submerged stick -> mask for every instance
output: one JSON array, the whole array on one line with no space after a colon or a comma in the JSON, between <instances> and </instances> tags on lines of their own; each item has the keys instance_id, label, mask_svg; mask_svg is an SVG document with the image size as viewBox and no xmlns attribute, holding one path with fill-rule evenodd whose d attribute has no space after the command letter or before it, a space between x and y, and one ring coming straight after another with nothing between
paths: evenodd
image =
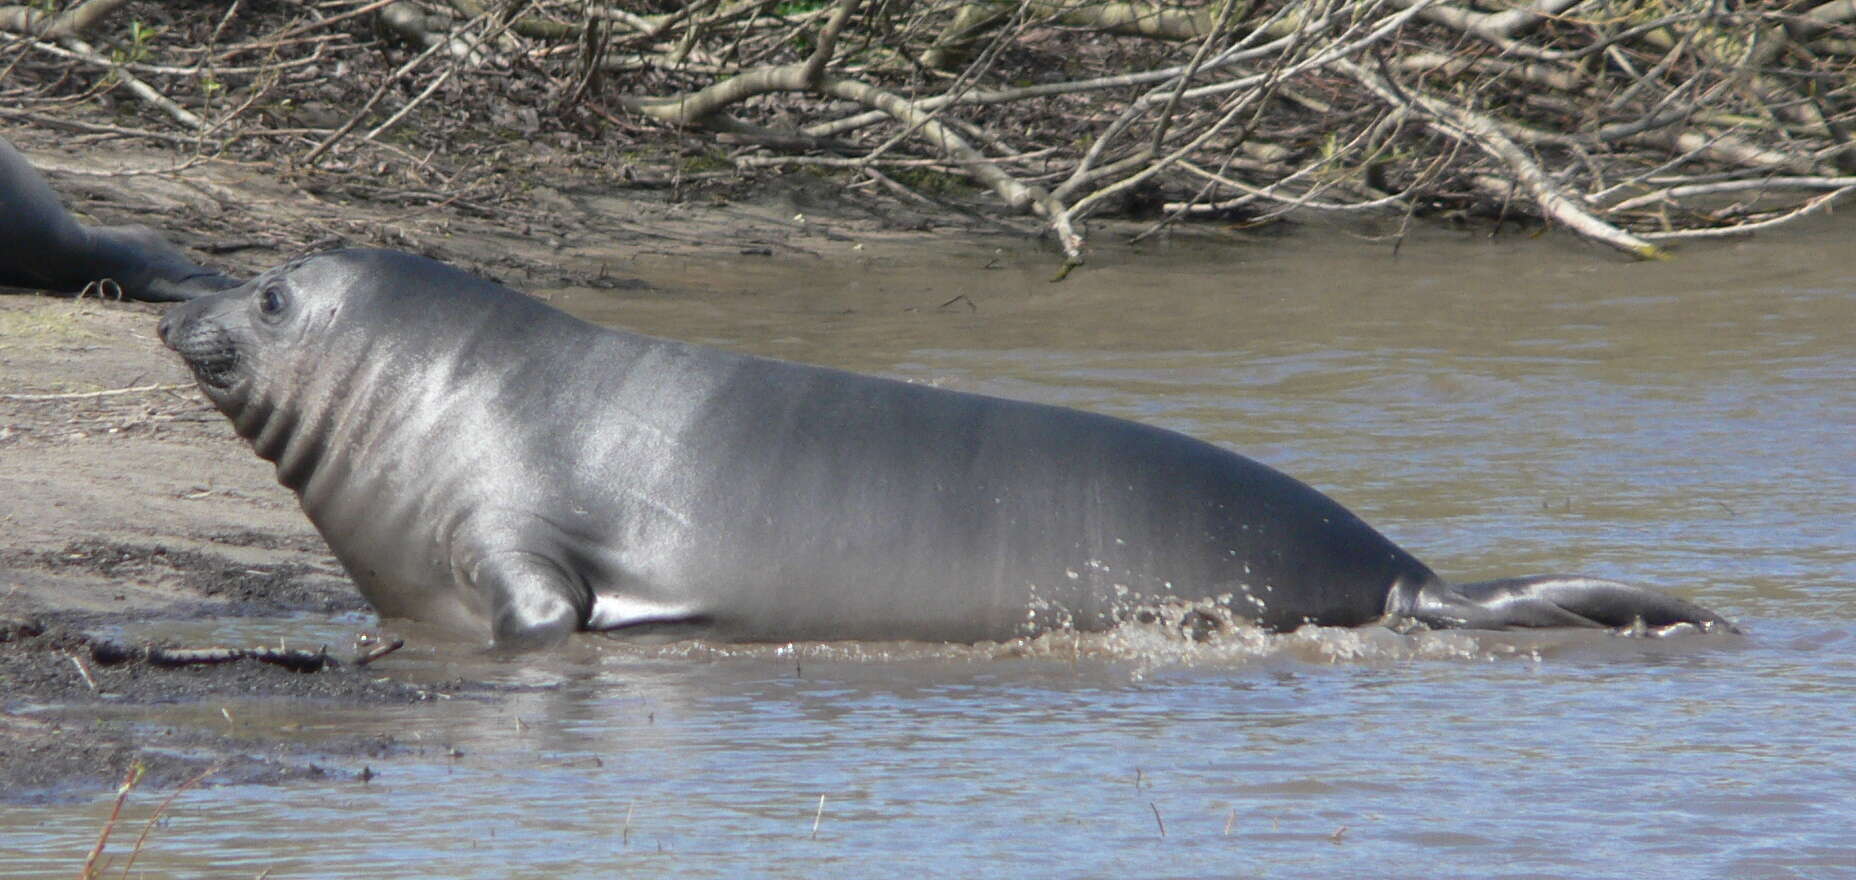
<instances>
[{"instance_id":1,"label":"submerged stick","mask_svg":"<svg viewBox=\"0 0 1856 880\"><path fill-rule=\"evenodd\" d=\"M329 655L326 645L314 651L281 647L171 647L156 645L133 647L110 642L97 642L91 645L92 660L107 666L136 662L144 662L154 667L171 668L219 664L250 660L277 666L296 672L311 673L343 666L342 661ZM404 646L402 639L388 645L371 650L353 662L357 666L363 666Z\"/></svg>"}]
</instances>

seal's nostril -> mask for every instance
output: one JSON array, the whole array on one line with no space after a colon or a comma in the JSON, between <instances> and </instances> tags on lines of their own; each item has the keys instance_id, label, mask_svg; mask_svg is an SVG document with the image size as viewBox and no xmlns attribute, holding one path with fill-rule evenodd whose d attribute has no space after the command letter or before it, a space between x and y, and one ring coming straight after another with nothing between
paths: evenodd
<instances>
[{"instance_id":1,"label":"seal's nostril","mask_svg":"<svg viewBox=\"0 0 1856 880\"><path fill-rule=\"evenodd\" d=\"M164 342L167 340L171 322L171 318L172 312L170 311L162 316L159 321L157 327L157 334Z\"/></svg>"}]
</instances>

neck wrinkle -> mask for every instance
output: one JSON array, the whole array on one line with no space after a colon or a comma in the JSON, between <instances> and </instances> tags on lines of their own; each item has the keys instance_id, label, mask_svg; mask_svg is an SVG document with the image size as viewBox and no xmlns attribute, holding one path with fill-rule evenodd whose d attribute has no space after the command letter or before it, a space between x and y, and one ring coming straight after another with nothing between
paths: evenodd
<instances>
[{"instance_id":1,"label":"neck wrinkle","mask_svg":"<svg viewBox=\"0 0 1856 880\"><path fill-rule=\"evenodd\" d=\"M236 419L240 433L249 438L255 454L275 465L277 480L307 502L306 491L311 481L344 451L329 444L328 439L354 408L367 406L369 401L353 399L357 369L331 357L303 357L298 360L298 369L281 382L275 382Z\"/></svg>"}]
</instances>

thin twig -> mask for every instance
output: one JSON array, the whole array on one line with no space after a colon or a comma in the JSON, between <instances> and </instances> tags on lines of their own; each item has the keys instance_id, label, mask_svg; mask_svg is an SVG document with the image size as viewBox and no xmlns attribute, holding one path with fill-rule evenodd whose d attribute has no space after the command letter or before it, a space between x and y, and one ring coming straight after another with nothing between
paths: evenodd
<instances>
[{"instance_id":1,"label":"thin twig","mask_svg":"<svg viewBox=\"0 0 1856 880\"><path fill-rule=\"evenodd\" d=\"M89 399L154 391L168 391L181 390L194 387L190 384L151 384L147 385L88 392L21 394L0 394L0 399L27 401L43 401Z\"/></svg>"},{"instance_id":2,"label":"thin twig","mask_svg":"<svg viewBox=\"0 0 1856 880\"><path fill-rule=\"evenodd\" d=\"M1828 208L1844 197L1856 191L1856 187L1845 187L1819 196L1792 210L1763 221L1745 223L1731 226L1662 231L1644 233L1643 238L1661 241L1730 237L1769 229L1786 224Z\"/></svg>"},{"instance_id":3,"label":"thin twig","mask_svg":"<svg viewBox=\"0 0 1856 880\"><path fill-rule=\"evenodd\" d=\"M96 692L100 690L99 686L86 664L75 654L67 654L68 657L79 672L85 682L92 692Z\"/></svg>"},{"instance_id":4,"label":"thin twig","mask_svg":"<svg viewBox=\"0 0 1856 880\"><path fill-rule=\"evenodd\" d=\"M132 866L143 849L145 843L159 819L179 796L221 769L221 764L214 764L184 782L170 793L148 818L130 853L121 873L121 877L125 880L129 877Z\"/></svg>"},{"instance_id":5,"label":"thin twig","mask_svg":"<svg viewBox=\"0 0 1856 880\"><path fill-rule=\"evenodd\" d=\"M92 880L102 868L99 861L118 820L129 793L142 779L146 769L141 762L137 761L132 764L120 786L110 813L99 833L97 841L88 855L80 872L79 880Z\"/></svg>"}]
</instances>

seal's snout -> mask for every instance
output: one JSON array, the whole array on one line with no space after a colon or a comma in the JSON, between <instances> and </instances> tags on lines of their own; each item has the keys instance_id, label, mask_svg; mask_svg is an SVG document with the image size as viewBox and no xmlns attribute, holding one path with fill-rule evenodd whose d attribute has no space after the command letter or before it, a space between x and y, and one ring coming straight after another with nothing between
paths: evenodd
<instances>
[{"instance_id":1,"label":"seal's snout","mask_svg":"<svg viewBox=\"0 0 1856 880\"><path fill-rule=\"evenodd\" d=\"M157 331L164 344L183 359L202 385L212 388L227 388L234 382L238 360L237 347L230 332L209 316L201 314L200 299L170 309L158 322Z\"/></svg>"}]
</instances>

